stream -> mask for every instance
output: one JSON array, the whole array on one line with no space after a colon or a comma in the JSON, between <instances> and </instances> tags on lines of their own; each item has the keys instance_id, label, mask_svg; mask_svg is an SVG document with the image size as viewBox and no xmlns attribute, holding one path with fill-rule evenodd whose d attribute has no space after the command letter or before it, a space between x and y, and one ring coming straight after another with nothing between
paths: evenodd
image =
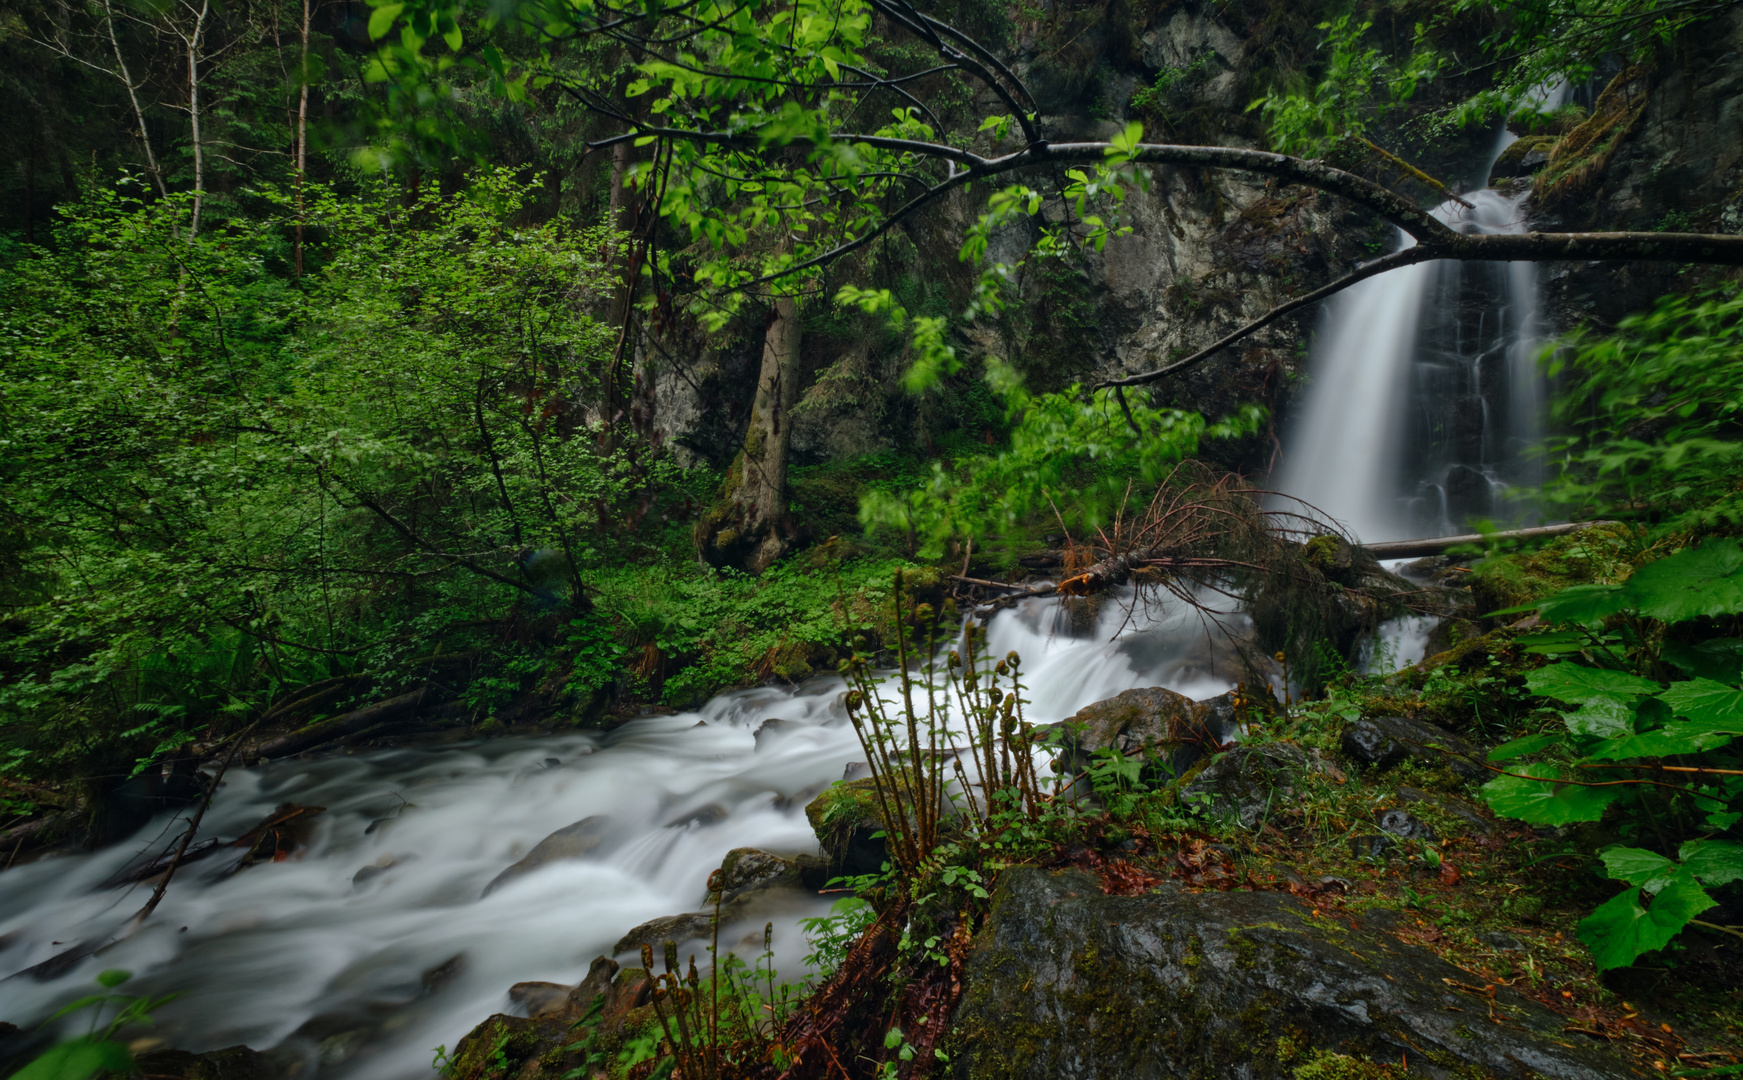
<instances>
[{"instance_id":1,"label":"stream","mask_svg":"<svg viewBox=\"0 0 1743 1080\"><path fill-rule=\"evenodd\" d=\"M230 771L201 828L200 837L234 838L286 801L324 807L301 853L224 876L234 857L223 853L180 870L157 911L141 930L45 981L26 973L0 981L0 1018L29 1027L91 989L97 972L118 967L135 973L127 994L179 995L155 1014L162 1044L199 1052L242 1043L302 1064L301 1075L403 1080L429 1077L434 1047L452 1046L487 1015L510 1008L505 991L518 980L575 981L629 929L650 918L699 909L708 876L730 849L748 846L788 855L818 850L803 806L863 754L840 703L843 685L834 677L722 694L692 713L637 719L608 733L579 732L338 752ZM1241 678L1233 652L1207 621L1166 601L1137 603L1129 590L1100 600L1092 618L1076 617L1058 599L1034 599L991 619L989 654L1021 653L1031 722L1052 722L1128 688L1162 685L1197 699L1220 694ZM0 972L20 972L79 945L108 939L146 901L150 887L102 888L104 881L185 829L185 815L164 815L127 841L96 852L55 856L0 874ZM606 841L585 858L549 863L483 896L487 884L544 837L591 815L610 815ZM774 963L784 978L800 980L807 947L796 920L826 912L830 898L807 897L775 912ZM760 954L763 912L754 925L722 933L722 942L755 939L740 956Z\"/></svg>"}]
</instances>

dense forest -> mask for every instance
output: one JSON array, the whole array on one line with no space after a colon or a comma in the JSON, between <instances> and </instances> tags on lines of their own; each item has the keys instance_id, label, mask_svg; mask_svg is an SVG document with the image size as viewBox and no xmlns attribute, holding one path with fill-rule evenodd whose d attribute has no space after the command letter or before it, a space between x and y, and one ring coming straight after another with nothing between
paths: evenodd
<instances>
[{"instance_id":1,"label":"dense forest","mask_svg":"<svg viewBox=\"0 0 1743 1080\"><path fill-rule=\"evenodd\" d=\"M13 1077L409 1077L433 1068L461 1080L607 1077L1260 1076L1270 1078L1732 1076L1743 1063L1743 293L1743 7L1730 0L1046 0L677 0L56 0L4 5L0 181L0 1065Z\"/></svg>"}]
</instances>

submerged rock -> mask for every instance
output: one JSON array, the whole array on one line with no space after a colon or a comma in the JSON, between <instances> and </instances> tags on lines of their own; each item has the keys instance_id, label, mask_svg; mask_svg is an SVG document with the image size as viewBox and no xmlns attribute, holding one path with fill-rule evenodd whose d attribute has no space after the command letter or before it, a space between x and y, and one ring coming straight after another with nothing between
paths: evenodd
<instances>
[{"instance_id":1,"label":"submerged rock","mask_svg":"<svg viewBox=\"0 0 1743 1080\"><path fill-rule=\"evenodd\" d=\"M1480 748L1449 731L1428 722L1400 716L1388 716L1359 719L1345 728L1341 743L1343 751L1353 760L1375 768L1388 769L1411 757L1444 763L1456 774L1469 779L1484 777L1488 772L1478 763L1483 756Z\"/></svg>"},{"instance_id":2,"label":"submerged rock","mask_svg":"<svg viewBox=\"0 0 1743 1080\"><path fill-rule=\"evenodd\" d=\"M137 1074L155 1080L280 1080L282 1073L267 1056L246 1046L240 1045L199 1053L173 1049L152 1050L138 1055L135 1061Z\"/></svg>"},{"instance_id":3,"label":"submerged rock","mask_svg":"<svg viewBox=\"0 0 1743 1080\"><path fill-rule=\"evenodd\" d=\"M965 1080L1238 1077L1244 1080L1284 1080L1326 1051L1398 1063L1431 1077L1534 1074L1551 1080L1602 1080L1643 1075L1619 1058L1568 1043L1563 1018L1503 987L1491 998L1460 993L1456 987L1485 982L1390 933L1391 912L1374 912L1349 920L1315 920L1302 900L1273 892L1185 892L1174 887L1131 898L1103 895L1098 878L1083 872L1016 867L1002 873L990 915L967 964L964 993L946 1049L951 1053L948 1074Z\"/></svg>"},{"instance_id":4,"label":"submerged rock","mask_svg":"<svg viewBox=\"0 0 1743 1080\"><path fill-rule=\"evenodd\" d=\"M606 838L611 819L605 815L594 815L551 833L537 844L527 855L497 875L485 888L482 895L487 896L505 884L551 863L584 857L600 848Z\"/></svg>"}]
</instances>

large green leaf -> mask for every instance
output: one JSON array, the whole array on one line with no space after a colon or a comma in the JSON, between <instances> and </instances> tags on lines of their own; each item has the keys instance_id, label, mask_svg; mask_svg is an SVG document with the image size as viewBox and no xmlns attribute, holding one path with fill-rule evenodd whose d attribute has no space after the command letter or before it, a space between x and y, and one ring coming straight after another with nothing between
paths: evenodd
<instances>
[{"instance_id":1,"label":"large green leaf","mask_svg":"<svg viewBox=\"0 0 1743 1080\"><path fill-rule=\"evenodd\" d=\"M1643 614L1669 623L1699 617L1743 612L1743 551L1735 540L1709 542L1697 548L1690 548L1637 569L1624 586L1634 608Z\"/></svg>"},{"instance_id":2,"label":"large green leaf","mask_svg":"<svg viewBox=\"0 0 1743 1080\"><path fill-rule=\"evenodd\" d=\"M1699 879L1706 885L1717 887L1743 878L1743 844L1729 841L1705 840L1685 843L1679 852L1683 872Z\"/></svg>"},{"instance_id":3,"label":"large green leaf","mask_svg":"<svg viewBox=\"0 0 1743 1080\"><path fill-rule=\"evenodd\" d=\"M1511 740L1493 748L1488 755L1489 762L1503 762L1536 753L1565 741L1565 735L1556 732L1524 736Z\"/></svg>"},{"instance_id":4,"label":"large green leaf","mask_svg":"<svg viewBox=\"0 0 1743 1080\"><path fill-rule=\"evenodd\" d=\"M1620 761L1705 752L1722 747L1732 741L1732 735L1701 730L1694 725L1685 723L1674 723L1664 728L1638 735L1628 735L1607 740L1590 748L1584 756L1591 761Z\"/></svg>"},{"instance_id":5,"label":"large green leaf","mask_svg":"<svg viewBox=\"0 0 1743 1080\"><path fill-rule=\"evenodd\" d=\"M1625 672L1590 667L1565 661L1548 665L1529 674L1526 681L1533 693L1569 702L1582 703L1596 699L1634 696L1658 693L1661 688L1657 683Z\"/></svg>"},{"instance_id":6,"label":"large green leaf","mask_svg":"<svg viewBox=\"0 0 1743 1080\"><path fill-rule=\"evenodd\" d=\"M1743 638L1714 638L1691 645L1675 642L1667 642L1662 650L1665 659L1680 668L1688 675L1733 684L1743 681Z\"/></svg>"},{"instance_id":7,"label":"large green leaf","mask_svg":"<svg viewBox=\"0 0 1743 1080\"><path fill-rule=\"evenodd\" d=\"M1607 617L1632 608L1632 599L1623 585L1578 585L1563 590L1545 599L1536 606L1542 619L1549 622L1574 622L1586 625L1596 625Z\"/></svg>"},{"instance_id":8,"label":"large green leaf","mask_svg":"<svg viewBox=\"0 0 1743 1080\"><path fill-rule=\"evenodd\" d=\"M1693 679L1686 682L1674 684L1660 695L1660 699L1670 706L1674 713L1704 731L1743 735L1743 691L1708 679Z\"/></svg>"},{"instance_id":9,"label":"large green leaf","mask_svg":"<svg viewBox=\"0 0 1743 1080\"><path fill-rule=\"evenodd\" d=\"M1579 935L1592 951L1597 966L1603 970L1629 965L1641 954L1662 948L1697 915L1717 902L1697 885L1679 880L1667 885L1654 897L1650 909L1640 903L1638 889L1632 887L1608 901L1577 925Z\"/></svg>"},{"instance_id":10,"label":"large green leaf","mask_svg":"<svg viewBox=\"0 0 1743 1080\"><path fill-rule=\"evenodd\" d=\"M89 1037L84 1037L55 1045L13 1075L10 1080L86 1080L100 1072L128 1070L132 1065L132 1058L125 1044Z\"/></svg>"},{"instance_id":11,"label":"large green leaf","mask_svg":"<svg viewBox=\"0 0 1743 1080\"><path fill-rule=\"evenodd\" d=\"M1564 723L1572 734L1604 739L1623 737L1634 733L1635 705L1632 700L1616 697L1595 697L1588 699L1578 710L1564 714Z\"/></svg>"},{"instance_id":12,"label":"large green leaf","mask_svg":"<svg viewBox=\"0 0 1743 1080\"><path fill-rule=\"evenodd\" d=\"M1623 881L1652 893L1656 893L1669 884L1677 877L1681 869L1675 861L1648 850L1615 845L1604 849L1599 854L1610 878Z\"/></svg>"},{"instance_id":13,"label":"large green leaf","mask_svg":"<svg viewBox=\"0 0 1743 1080\"><path fill-rule=\"evenodd\" d=\"M1599 820L1607 807L1621 797L1623 789L1619 787L1597 787L1566 783L1563 771L1534 766L1539 771L1533 776L1503 775L1485 784L1481 790L1487 803L1495 813L1535 824L1556 825Z\"/></svg>"}]
</instances>

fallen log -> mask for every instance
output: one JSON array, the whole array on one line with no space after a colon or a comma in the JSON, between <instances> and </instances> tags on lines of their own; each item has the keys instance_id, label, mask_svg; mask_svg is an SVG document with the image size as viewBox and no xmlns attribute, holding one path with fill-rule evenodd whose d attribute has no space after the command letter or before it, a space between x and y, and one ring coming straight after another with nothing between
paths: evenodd
<instances>
[{"instance_id":1,"label":"fallen log","mask_svg":"<svg viewBox=\"0 0 1743 1080\"><path fill-rule=\"evenodd\" d=\"M1500 540L1529 540L1557 537L1600 525L1613 525L1619 523L1611 521L1591 521L1524 528L1483 534L1477 533L1410 540L1384 542L1360 545L1375 558L1386 559L1421 557L1439 554L1452 547L1470 544L1485 544Z\"/></svg>"},{"instance_id":2,"label":"fallen log","mask_svg":"<svg viewBox=\"0 0 1743 1080\"><path fill-rule=\"evenodd\" d=\"M323 743L357 732L414 710L422 704L429 688L424 687L291 732L258 748L257 755L268 759L288 756Z\"/></svg>"}]
</instances>

